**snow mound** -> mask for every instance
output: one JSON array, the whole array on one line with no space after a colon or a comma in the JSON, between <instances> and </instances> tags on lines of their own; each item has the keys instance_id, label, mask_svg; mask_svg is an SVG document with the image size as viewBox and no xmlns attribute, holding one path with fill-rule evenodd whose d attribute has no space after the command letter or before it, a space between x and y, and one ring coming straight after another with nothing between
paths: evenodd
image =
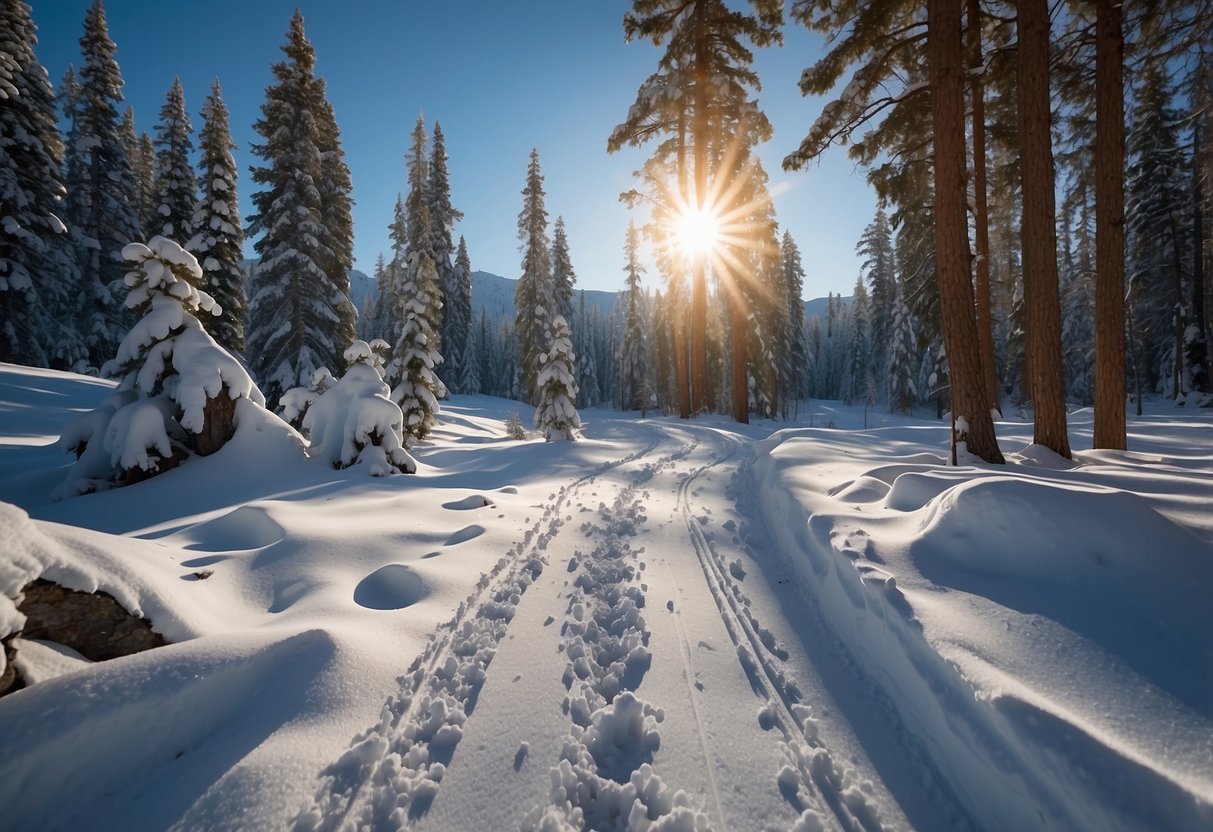
<instances>
[{"instance_id":1,"label":"snow mound","mask_svg":"<svg viewBox=\"0 0 1213 832\"><path fill-rule=\"evenodd\" d=\"M402 609L418 602L429 594L429 588L420 576L406 566L399 564L388 564L373 572L360 581L355 590L353 598L356 603L365 608L379 610L393 610Z\"/></svg>"},{"instance_id":2,"label":"snow mound","mask_svg":"<svg viewBox=\"0 0 1213 832\"><path fill-rule=\"evenodd\" d=\"M195 526L182 534L183 539L193 540L183 548L211 552L224 552L232 550L247 550L264 548L285 539L285 530L269 516L264 508L253 506L242 506L220 517Z\"/></svg>"}]
</instances>

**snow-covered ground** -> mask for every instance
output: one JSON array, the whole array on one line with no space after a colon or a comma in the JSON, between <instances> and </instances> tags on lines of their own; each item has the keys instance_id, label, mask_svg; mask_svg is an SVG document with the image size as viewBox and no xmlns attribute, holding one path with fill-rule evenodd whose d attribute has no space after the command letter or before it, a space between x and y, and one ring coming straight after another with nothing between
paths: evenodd
<instances>
[{"instance_id":1,"label":"snow-covered ground","mask_svg":"<svg viewBox=\"0 0 1213 832\"><path fill-rule=\"evenodd\" d=\"M0 378L0 588L12 595L36 574L80 590L105 589L172 644L96 665L55 645L18 641L18 666L35 684L0 700L0 827L15 829L415 828L428 830L589 829L1213 829L1213 411L1156 406L1131 422L1129 453L1079 451L1070 464L1030 446L1030 424L999 423L1007 466L944 467L948 429L939 422L869 413L813 401L797 426L655 419L588 410L586 442L549 444L506 439L503 421L519 404L485 397L454 397L432 440L414 449L419 473L381 479L303 459L296 434L269 421L220 450L138 485L52 503L68 460L51 444L65 425L109 394L104 381L3 364ZM1091 413L1071 414L1072 444L1089 448ZM0 608L0 629L14 625L12 604Z\"/></svg>"}]
</instances>

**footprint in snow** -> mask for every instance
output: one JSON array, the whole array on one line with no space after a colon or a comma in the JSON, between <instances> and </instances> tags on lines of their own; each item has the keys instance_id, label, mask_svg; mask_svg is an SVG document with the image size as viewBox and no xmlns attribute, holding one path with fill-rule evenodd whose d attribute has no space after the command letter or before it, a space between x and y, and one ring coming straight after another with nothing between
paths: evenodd
<instances>
[{"instance_id":1,"label":"footprint in snow","mask_svg":"<svg viewBox=\"0 0 1213 832\"><path fill-rule=\"evenodd\" d=\"M472 524L461 529L455 532L446 540L444 545L449 546L460 544L484 534L485 528L477 524Z\"/></svg>"},{"instance_id":2,"label":"footprint in snow","mask_svg":"<svg viewBox=\"0 0 1213 832\"><path fill-rule=\"evenodd\" d=\"M458 500L450 501L442 504L442 507L449 510L465 510L476 509L486 507L491 507L495 505L489 498L479 494L473 494Z\"/></svg>"},{"instance_id":3,"label":"footprint in snow","mask_svg":"<svg viewBox=\"0 0 1213 832\"><path fill-rule=\"evenodd\" d=\"M353 601L365 608L379 610L396 610L410 606L428 595L431 591L420 576L403 564L389 564L364 577L354 590Z\"/></svg>"}]
</instances>

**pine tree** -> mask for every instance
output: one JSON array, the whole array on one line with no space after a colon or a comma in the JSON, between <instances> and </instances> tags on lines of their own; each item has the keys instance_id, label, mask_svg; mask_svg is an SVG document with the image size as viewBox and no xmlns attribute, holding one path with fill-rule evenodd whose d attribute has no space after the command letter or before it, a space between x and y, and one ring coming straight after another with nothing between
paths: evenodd
<instances>
[{"instance_id":1,"label":"pine tree","mask_svg":"<svg viewBox=\"0 0 1213 832\"><path fill-rule=\"evenodd\" d=\"M892 325L894 296L896 279L892 235L887 216L883 210L878 210L875 218L866 228L855 251L862 259L861 268L866 278L871 302L871 332L876 333L889 332ZM872 366L882 370L887 363L885 353L887 342L882 338L874 338L872 344Z\"/></svg>"},{"instance_id":2,"label":"pine tree","mask_svg":"<svg viewBox=\"0 0 1213 832\"><path fill-rule=\"evenodd\" d=\"M905 300L900 283L894 281L893 322L887 338L886 361L887 392L890 411L910 415L917 396L917 391L914 379L915 337L912 315Z\"/></svg>"},{"instance_id":3,"label":"pine tree","mask_svg":"<svg viewBox=\"0 0 1213 832\"><path fill-rule=\"evenodd\" d=\"M471 279L472 269L465 239L460 236L451 283L451 290L446 296L444 303L444 323L448 328L448 334L451 339L447 348L459 373L456 392L463 393L479 393L479 375L473 357L471 313L472 289ZM474 387L468 388L466 379L475 379Z\"/></svg>"},{"instance_id":4,"label":"pine tree","mask_svg":"<svg viewBox=\"0 0 1213 832\"><path fill-rule=\"evenodd\" d=\"M334 110L326 97L324 80L316 78L312 91L312 107L317 128L320 174L314 181L318 192L321 209L321 227L324 233L320 262L329 280L342 295L331 304L337 316L336 327L339 344L348 345L354 340L358 312L351 300L350 275L354 262L352 178L346 163ZM341 354L343 361L345 349Z\"/></svg>"},{"instance_id":5,"label":"pine tree","mask_svg":"<svg viewBox=\"0 0 1213 832\"><path fill-rule=\"evenodd\" d=\"M427 193L429 182L424 121L419 116L412 134L412 143L407 159L409 191L404 204L408 215L407 236L409 248L400 290L402 326L386 378L393 387L392 396L405 414L405 434L414 439L424 439L433 428L440 409L437 400L448 393L435 371L442 362L439 331L442 305L440 279L433 249L433 238Z\"/></svg>"},{"instance_id":6,"label":"pine tree","mask_svg":"<svg viewBox=\"0 0 1213 832\"><path fill-rule=\"evenodd\" d=\"M866 394L868 377L871 371L870 341L869 336L870 312L868 295L862 278L857 279L852 298L849 335L841 396L843 402L848 405L857 400L862 400Z\"/></svg>"},{"instance_id":7,"label":"pine tree","mask_svg":"<svg viewBox=\"0 0 1213 832\"><path fill-rule=\"evenodd\" d=\"M781 243L782 259L783 311L785 315L783 329L785 345L780 363L781 384L783 388L783 415L785 419L794 416L797 403L807 395L807 370L808 358L804 327L803 284L805 276L798 247L790 233L786 230Z\"/></svg>"},{"instance_id":8,"label":"pine tree","mask_svg":"<svg viewBox=\"0 0 1213 832\"><path fill-rule=\"evenodd\" d=\"M150 236L146 230L154 228L157 220L157 187L155 171L155 143L146 131L139 135L136 147L136 152L132 159L132 170L136 185L138 219L146 236Z\"/></svg>"},{"instance_id":9,"label":"pine tree","mask_svg":"<svg viewBox=\"0 0 1213 832\"><path fill-rule=\"evenodd\" d=\"M1148 62L1141 76L1128 147L1127 222L1130 242L1128 246L1129 296L1139 340L1137 350L1146 363L1144 369L1148 381L1172 397L1181 394L1182 334L1185 324L1182 312L1186 299L1184 280L1187 240L1179 224L1184 197L1180 176L1183 164L1177 132L1178 113L1173 105L1173 91L1163 68L1155 62Z\"/></svg>"},{"instance_id":10,"label":"pine tree","mask_svg":"<svg viewBox=\"0 0 1213 832\"><path fill-rule=\"evenodd\" d=\"M439 277L439 284L442 306L439 331L444 360L439 376L454 390L461 370L459 365L465 350L470 319L461 315L462 310L452 310L452 298L461 291L453 257L456 251L453 241L453 228L463 215L452 206L448 165L444 134L439 123L435 121L427 174L426 199L431 225L431 245Z\"/></svg>"},{"instance_id":11,"label":"pine tree","mask_svg":"<svg viewBox=\"0 0 1213 832\"><path fill-rule=\"evenodd\" d=\"M645 398L649 373L647 358L647 334L643 325L641 275L644 269L639 260L639 232L634 223L629 222L625 239L625 289L620 301L623 305L624 331L618 356L620 403L623 410L645 410L650 406Z\"/></svg>"},{"instance_id":12,"label":"pine tree","mask_svg":"<svg viewBox=\"0 0 1213 832\"><path fill-rule=\"evenodd\" d=\"M479 356L480 351L479 328L469 326L464 349L465 353L462 357L460 375L457 382L457 392L468 395L475 395L481 392L482 384Z\"/></svg>"},{"instance_id":13,"label":"pine tree","mask_svg":"<svg viewBox=\"0 0 1213 832\"><path fill-rule=\"evenodd\" d=\"M220 85L216 79L202 110L203 126L199 136L200 151L201 197L191 221L195 234L186 247L200 258L204 275L203 286L222 308L221 316L204 319L204 326L220 345L230 352L241 353L245 349L244 318L246 306L243 254L244 239L238 204L237 181L238 176L233 154L235 147L230 134L228 111L222 97Z\"/></svg>"},{"instance_id":14,"label":"pine tree","mask_svg":"<svg viewBox=\"0 0 1213 832\"><path fill-rule=\"evenodd\" d=\"M545 353L549 327L547 322L552 319L552 264L547 232L547 212L544 206L543 178L537 150L532 148L523 195L524 203L518 218L518 238L522 241L523 257L520 276L515 291L516 322L515 329L517 334L523 395L527 400L536 401L540 391L537 382L540 365L540 356Z\"/></svg>"},{"instance_id":15,"label":"pine tree","mask_svg":"<svg viewBox=\"0 0 1213 832\"><path fill-rule=\"evenodd\" d=\"M576 440L581 426L580 418L574 403L578 392L572 371L576 361L572 346L568 325L562 316L556 315L550 326L547 337L547 348L539 355L537 381L539 396L536 408L534 426L543 432L547 441Z\"/></svg>"},{"instance_id":16,"label":"pine tree","mask_svg":"<svg viewBox=\"0 0 1213 832\"><path fill-rule=\"evenodd\" d=\"M80 44L83 58L78 87L71 114L79 178L69 175L69 182L80 189L75 199L76 221L82 245L77 255L81 273L78 325L87 348L89 362L96 366L112 355L127 328L129 317L122 306L124 265L119 254L126 243L143 235L131 197L135 190L131 165L120 136L117 106L122 99L123 81L115 58L116 48L108 33L103 2L95 0L87 12Z\"/></svg>"},{"instance_id":17,"label":"pine tree","mask_svg":"<svg viewBox=\"0 0 1213 832\"><path fill-rule=\"evenodd\" d=\"M0 49L10 60L7 98L0 112L0 246L0 361L46 366L53 360L71 357L78 347L73 348L71 328L59 325L58 314L70 305L76 272L69 236L62 221L64 188L61 178L63 147L57 131L54 95L46 71L35 56L36 30L28 5L20 0L4 0L0 5Z\"/></svg>"},{"instance_id":18,"label":"pine tree","mask_svg":"<svg viewBox=\"0 0 1213 832\"><path fill-rule=\"evenodd\" d=\"M572 320L573 311L572 306L573 287L576 281L576 276L571 260L564 220L562 216L557 216L553 227L552 262L552 294L555 313L565 317L567 321Z\"/></svg>"},{"instance_id":19,"label":"pine tree","mask_svg":"<svg viewBox=\"0 0 1213 832\"><path fill-rule=\"evenodd\" d=\"M326 226L326 204L321 186L324 166L333 162L333 148L332 124L321 130L331 113L316 112L324 91L314 76L315 52L305 36L302 14L295 12L283 50L288 59L273 65L274 82L268 89L256 129L264 141L252 148L265 165L252 168L253 181L264 188L253 196L255 212L250 218L249 233L262 235L255 245L260 261L250 294L247 336L252 367L272 403L286 390L309 383L318 368L343 366L343 353L353 339L354 311L348 297L348 269L337 274L327 272L345 256L332 248L333 235Z\"/></svg>"},{"instance_id":20,"label":"pine tree","mask_svg":"<svg viewBox=\"0 0 1213 832\"><path fill-rule=\"evenodd\" d=\"M584 290L580 290L579 297L577 327L574 331L574 342L577 358L576 377L578 388L578 406L582 408L595 406L601 402L596 360L597 344L595 330L586 311Z\"/></svg>"},{"instance_id":21,"label":"pine tree","mask_svg":"<svg viewBox=\"0 0 1213 832\"><path fill-rule=\"evenodd\" d=\"M186 111L183 89L179 77L174 79L160 112L160 120L156 130L157 227L148 231L161 235L185 245L192 239L194 231L194 216L198 209L197 196L198 184L189 157L193 150L192 127Z\"/></svg>"}]
</instances>

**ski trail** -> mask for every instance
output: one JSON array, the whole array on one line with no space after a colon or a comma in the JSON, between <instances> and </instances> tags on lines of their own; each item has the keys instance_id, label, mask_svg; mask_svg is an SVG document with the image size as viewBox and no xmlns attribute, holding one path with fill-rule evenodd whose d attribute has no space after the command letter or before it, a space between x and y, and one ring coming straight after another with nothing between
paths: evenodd
<instances>
[{"instance_id":1,"label":"ski trail","mask_svg":"<svg viewBox=\"0 0 1213 832\"><path fill-rule=\"evenodd\" d=\"M706 761L711 761L715 756L710 748L704 719L693 680L696 676L689 641L679 616L673 616L673 623L678 636L688 697L693 711L702 752ZM725 817L714 765L708 764L706 768L711 794L717 817ZM672 584L676 582L676 578L668 560L665 565Z\"/></svg>"},{"instance_id":2,"label":"ski trail","mask_svg":"<svg viewBox=\"0 0 1213 832\"><path fill-rule=\"evenodd\" d=\"M354 737L348 750L322 773L313 804L303 808L291 823L294 830L330 830L350 828L404 828L425 814L434 800L475 705L488 668L524 594L544 570L547 559L544 551L563 525L565 513L576 494L607 472L643 458L655 449L664 436L657 430L645 429L650 439L644 448L604 464L557 490L540 517L480 581L467 600L461 603L451 620L438 628L424 651L417 657L401 680L401 691L386 701L377 723Z\"/></svg>"},{"instance_id":3,"label":"ski trail","mask_svg":"<svg viewBox=\"0 0 1213 832\"><path fill-rule=\"evenodd\" d=\"M691 499L694 484L709 470L723 466L738 456L741 439L732 434L710 431L725 446L714 459L691 472L678 487L678 504L699 566L739 660L756 691L761 691L766 699L765 719L781 732L787 763L777 775L781 793L801 811L801 824L828 822L848 832L883 830L878 808L869 802L860 789L845 788L843 779L834 762L834 755L822 743L810 718L811 710L800 702L801 694L795 679L789 678L781 666L786 653L754 617L743 594L731 577L734 567L723 563L694 513Z\"/></svg>"}]
</instances>

